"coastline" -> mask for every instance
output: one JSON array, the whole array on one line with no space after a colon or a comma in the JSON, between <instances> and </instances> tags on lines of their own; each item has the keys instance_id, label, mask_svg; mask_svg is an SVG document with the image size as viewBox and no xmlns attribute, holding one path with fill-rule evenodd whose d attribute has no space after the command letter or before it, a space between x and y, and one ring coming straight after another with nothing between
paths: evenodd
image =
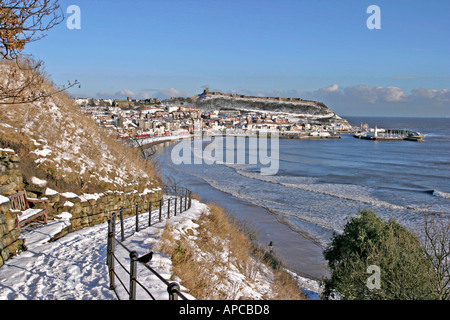
<instances>
[{"instance_id":1,"label":"coastline","mask_svg":"<svg viewBox=\"0 0 450 320\"><path fill-rule=\"evenodd\" d=\"M259 206L213 187L205 181L193 176L176 172L176 179L182 182L184 186L188 187L205 203L216 203L221 206L230 214L236 218L247 223L258 232L257 240L261 245L266 246L272 241L274 244L274 251L290 271L302 277L320 282L324 277L328 277L329 273L326 262L323 257L323 247L319 245L314 241L294 230L287 224L280 220L269 210L263 206ZM151 144L145 146L145 148L157 148L156 153L160 153L168 152L167 147L179 142L178 138L161 141L155 141ZM161 168L162 174L166 176L172 176L175 174L169 172L168 166Z\"/></svg>"},{"instance_id":2,"label":"coastline","mask_svg":"<svg viewBox=\"0 0 450 320\"><path fill-rule=\"evenodd\" d=\"M180 141L185 138L175 138L173 139L164 139L153 141L149 143L142 145L143 149L145 149L157 146L161 144L170 143L176 143Z\"/></svg>"},{"instance_id":3,"label":"coastline","mask_svg":"<svg viewBox=\"0 0 450 320\"><path fill-rule=\"evenodd\" d=\"M274 246L274 251L277 255L285 264L287 268L301 276L306 278L320 281L324 277L329 275L323 255L323 248L315 242L292 229L289 225L280 220L266 208L254 204L212 187L206 183L196 185L195 193L200 194L203 202L216 202L223 207L233 216L247 223L258 231L257 240L261 245L266 246L272 241Z\"/></svg>"}]
</instances>

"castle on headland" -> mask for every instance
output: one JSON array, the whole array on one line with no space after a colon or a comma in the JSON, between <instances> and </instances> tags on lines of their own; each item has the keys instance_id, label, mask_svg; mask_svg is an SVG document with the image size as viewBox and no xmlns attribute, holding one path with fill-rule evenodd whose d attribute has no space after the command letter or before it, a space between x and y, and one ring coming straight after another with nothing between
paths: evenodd
<instances>
[{"instance_id":1,"label":"castle on headland","mask_svg":"<svg viewBox=\"0 0 450 320\"><path fill-rule=\"evenodd\" d=\"M201 96L219 96L235 98L255 99L263 101L273 101L294 102L305 102L310 100L304 100L300 98L291 98L273 97L269 97L251 96L236 94L230 94L219 92L211 92L210 93L209 88L205 88L202 94L198 95Z\"/></svg>"}]
</instances>

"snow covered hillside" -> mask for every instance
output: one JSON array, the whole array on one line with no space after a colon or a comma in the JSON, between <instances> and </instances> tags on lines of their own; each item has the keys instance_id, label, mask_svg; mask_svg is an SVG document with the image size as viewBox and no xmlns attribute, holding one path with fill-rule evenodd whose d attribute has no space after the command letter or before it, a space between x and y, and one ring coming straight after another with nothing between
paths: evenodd
<instances>
[{"instance_id":1,"label":"snow covered hillside","mask_svg":"<svg viewBox=\"0 0 450 320\"><path fill-rule=\"evenodd\" d=\"M40 178L55 180L68 184L72 187L78 186L95 190L115 190L127 188L134 189L136 185L149 183L157 180L157 173L150 163L142 159L137 150L132 150L121 143L109 132L97 126L94 120L81 113L76 105L62 91L44 99L22 104L4 105L0 104L0 147L10 147L15 150L24 161L29 161L28 170L34 170L32 165L40 169L41 174ZM0 73L0 85L5 86L15 82L19 85L22 78L20 74L27 71L18 70L16 78L5 72ZM43 75L42 83L39 89L43 92L51 92L57 90ZM10 65L0 65L2 70L15 67Z\"/></svg>"},{"instance_id":2,"label":"snow covered hillside","mask_svg":"<svg viewBox=\"0 0 450 320\"><path fill-rule=\"evenodd\" d=\"M55 220L37 228L29 228L23 232L27 242L28 250L6 262L0 270L0 299L6 300L17 299L37 300L44 299L79 299L112 300L117 299L113 291L109 290L108 273L106 263L107 233L107 223L102 224L74 232L54 242L48 242L52 235L60 231L68 222L69 216L61 213L60 220ZM136 233L124 242L132 250L136 250L140 256L151 251L155 252L149 264L167 280L171 279L180 282L182 292L191 299L196 298L189 295L189 288L183 288L183 280L173 276L171 259L165 254L158 253L155 249L160 245L160 238L165 226L169 221L171 229L176 236L190 235L195 238L196 221L204 214L208 214L208 209L206 205L196 200L192 200L192 207L182 214L155 224ZM253 299L259 299L271 292L271 271L263 266L264 274L256 275L253 281L232 267L228 270L224 284L229 284L227 290L237 299L243 296ZM138 279L149 288L156 299L168 299L167 289L160 280L144 268L138 268ZM121 250L118 245L116 253L127 263L128 252ZM148 295L138 290L138 299L149 299ZM131 216L125 223L132 224L135 218ZM202 254L199 250L197 259L203 259Z\"/></svg>"}]
</instances>

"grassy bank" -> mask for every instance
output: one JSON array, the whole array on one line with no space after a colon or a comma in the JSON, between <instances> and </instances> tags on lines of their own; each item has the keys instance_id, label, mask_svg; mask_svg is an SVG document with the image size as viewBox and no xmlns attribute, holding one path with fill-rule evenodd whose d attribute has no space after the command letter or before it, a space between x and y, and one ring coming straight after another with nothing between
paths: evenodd
<instances>
[{"instance_id":1,"label":"grassy bank","mask_svg":"<svg viewBox=\"0 0 450 320\"><path fill-rule=\"evenodd\" d=\"M181 279L181 284L190 290L190 294L201 300L212 299L218 300L237 299L269 299L292 300L305 299L296 282L290 275L283 271L279 263L275 263L267 253L251 241L248 236L248 228L242 228L243 224L239 223L230 217L221 206L213 204L208 204L209 211L205 211L195 223L194 228L187 229L185 233L181 234L175 232L169 223L162 234L159 250L169 255L173 265L173 274Z\"/></svg>"},{"instance_id":2,"label":"grassy bank","mask_svg":"<svg viewBox=\"0 0 450 320\"><path fill-rule=\"evenodd\" d=\"M0 147L8 147L14 149L21 158L20 168L27 182L35 177L48 181L48 186L59 191L68 190L75 192L102 192L106 190L126 190L142 189L150 184L160 185L159 176L153 164L141 157L140 150L126 146L116 139L116 134L97 125L95 120L83 114L65 92L57 92L58 88L54 85L46 74L26 69L20 69L13 63L1 60L0 65L0 85L16 86L27 78L37 79L35 87L29 88L29 92L23 92L24 98L35 93L49 93L47 98L31 102L11 105L5 104L0 104Z\"/></svg>"}]
</instances>

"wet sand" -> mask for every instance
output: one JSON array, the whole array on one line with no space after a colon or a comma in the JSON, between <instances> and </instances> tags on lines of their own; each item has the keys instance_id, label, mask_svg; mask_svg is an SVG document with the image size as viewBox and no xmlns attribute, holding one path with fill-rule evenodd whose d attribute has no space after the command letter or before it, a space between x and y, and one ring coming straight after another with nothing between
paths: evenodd
<instances>
[{"instance_id":1,"label":"wet sand","mask_svg":"<svg viewBox=\"0 0 450 320\"><path fill-rule=\"evenodd\" d=\"M219 204L226 209L226 211L240 219L249 223L258 233L258 241L263 245L267 246L272 241L274 245L274 250L277 255L286 265L291 270L301 275L311 279L320 280L325 276L329 276L325 261L322 254L323 248L311 240L294 231L287 225L279 221L275 215L270 213L267 209L255 205L234 196L215 189L205 182L198 181L196 182L192 181L191 186L192 191L200 196L202 201L207 202L214 202Z\"/></svg>"},{"instance_id":2,"label":"wet sand","mask_svg":"<svg viewBox=\"0 0 450 320\"><path fill-rule=\"evenodd\" d=\"M162 165L161 172L166 175L172 175L186 187L190 189L195 194L199 196L203 202L215 202L223 207L231 214L241 220L245 220L248 224L258 232L258 241L263 245L267 246L272 241L274 245L274 251L279 258L283 261L288 268L302 276L312 279L319 280L329 276L329 272L327 268L327 264L323 257L323 248L313 241L294 231L287 225L279 221L275 215L265 208L253 204L247 201L216 189L211 186L203 180L197 177L180 172L173 172ZM172 145L178 141L171 141L152 145L160 152L165 152L167 147Z\"/></svg>"}]
</instances>

